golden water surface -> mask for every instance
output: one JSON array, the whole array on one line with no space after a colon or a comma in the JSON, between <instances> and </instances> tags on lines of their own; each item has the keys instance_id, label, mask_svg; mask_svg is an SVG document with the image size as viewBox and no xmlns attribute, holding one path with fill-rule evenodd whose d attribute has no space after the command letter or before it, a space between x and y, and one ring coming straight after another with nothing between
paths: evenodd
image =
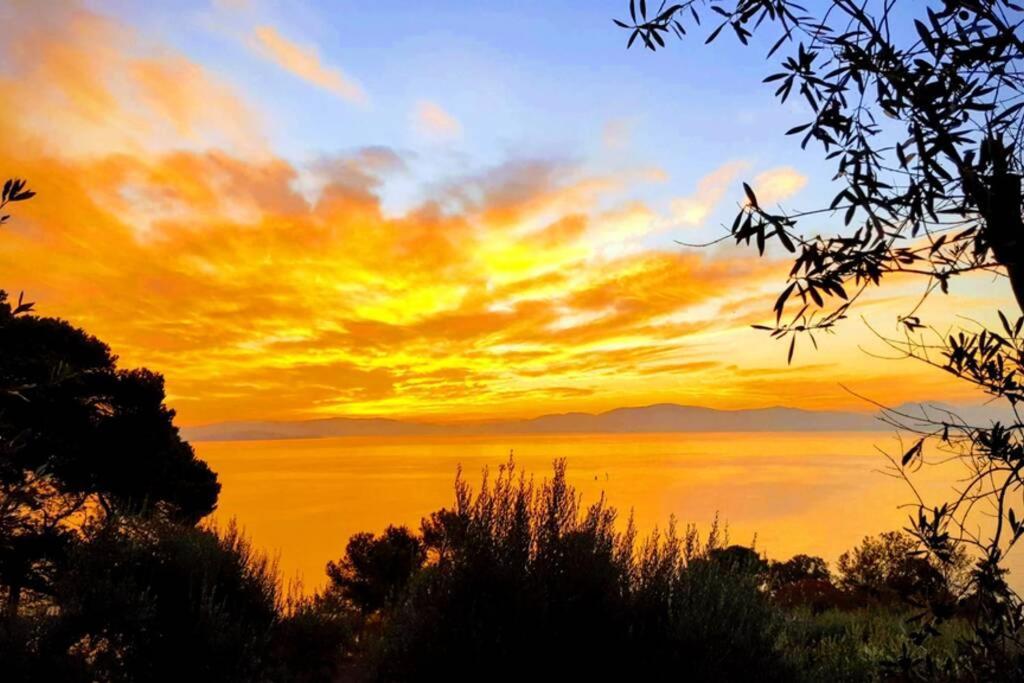
<instances>
[{"instance_id":1,"label":"golden water surface","mask_svg":"<svg viewBox=\"0 0 1024 683\"><path fill-rule=\"evenodd\" d=\"M604 492L625 517L632 508L641 533L664 524L673 513L681 523L693 522L705 529L717 511L728 524L731 542L751 543L771 557L782 559L799 552L821 555L831 562L866 535L905 526L908 510L897 507L913 499L907 484L882 473L888 463L876 447L900 453L900 444L892 433L704 433L696 434L627 434L442 437L344 437L324 439L195 443L198 452L218 473L223 487L216 519L236 518L257 546L277 556L285 579L300 579L307 591L324 585L324 563L341 555L349 535L361 531L379 532L390 523L417 527L422 516L452 502L454 477L461 463L467 480L477 486L482 467L497 468L513 452L517 465L539 480L549 475L554 458L567 458L569 479L582 492L585 505ZM938 499L949 490L952 472L926 467L913 480L924 496ZM1018 554L1010 562L1018 583L1024 574L1024 564Z\"/></svg>"}]
</instances>

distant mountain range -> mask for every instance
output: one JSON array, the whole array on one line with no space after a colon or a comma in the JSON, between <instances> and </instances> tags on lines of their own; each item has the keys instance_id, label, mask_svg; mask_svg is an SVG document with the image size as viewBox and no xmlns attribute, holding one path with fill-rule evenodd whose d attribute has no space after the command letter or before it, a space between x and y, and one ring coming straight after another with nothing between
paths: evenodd
<instances>
[{"instance_id":1,"label":"distant mountain range","mask_svg":"<svg viewBox=\"0 0 1024 683\"><path fill-rule=\"evenodd\" d=\"M833 431L869 431L884 428L873 416L851 412L813 411L782 407L747 410L724 410L672 404L660 404L643 407L620 408L597 414L579 412L547 415L531 419L497 420L469 423L444 424L376 418L332 418L304 421L238 421L183 428L183 436L190 441L296 439L341 436L416 436L439 435L615 433L688 432Z\"/></svg>"},{"instance_id":2,"label":"distant mountain range","mask_svg":"<svg viewBox=\"0 0 1024 683\"><path fill-rule=\"evenodd\" d=\"M345 436L432 436L526 434L719 432L771 432L885 431L890 428L872 414L836 411L814 411L784 407L738 410L723 410L665 403L642 407L624 407L596 414L578 412L546 415L530 419L498 420L467 423L435 423L376 418L331 418L303 421L237 421L182 428L183 437L191 441L221 441L299 439ZM919 417L926 414L941 419L945 411L952 411L975 423L1008 418L987 406L953 406L936 403L902 405L897 408L902 414Z\"/></svg>"},{"instance_id":3,"label":"distant mountain range","mask_svg":"<svg viewBox=\"0 0 1024 683\"><path fill-rule=\"evenodd\" d=\"M302 439L341 436L446 436L469 435L606 433L770 432L884 431L890 428L872 414L836 411L814 411L784 407L738 410L722 410L665 403L643 407L624 407L596 414L578 412L546 415L530 419L496 420L467 423L437 423L375 418L331 418L303 421L237 421L182 428L183 437L191 441L221 441ZM905 415L916 416L929 415L940 420L945 411L952 411L974 423L982 423L995 418L1006 420L1008 416L988 406L952 406L938 403L903 404L896 409Z\"/></svg>"}]
</instances>

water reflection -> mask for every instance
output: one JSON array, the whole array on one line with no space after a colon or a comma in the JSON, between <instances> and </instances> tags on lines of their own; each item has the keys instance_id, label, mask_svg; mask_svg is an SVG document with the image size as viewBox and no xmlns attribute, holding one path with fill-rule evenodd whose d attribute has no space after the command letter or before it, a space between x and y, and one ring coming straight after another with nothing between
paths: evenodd
<instances>
[{"instance_id":1,"label":"water reflection","mask_svg":"<svg viewBox=\"0 0 1024 683\"><path fill-rule=\"evenodd\" d=\"M223 487L218 518L237 517L258 545L278 555L285 577L300 577L308 589L322 585L324 563L340 555L349 536L357 531L379 531L389 523L417 526L424 514L451 503L454 476L460 463L468 480L476 486L482 467L496 468L514 452L516 464L538 480L548 475L553 458L567 458L570 478L588 503L604 492L623 518L632 512L642 533L664 525L673 513L679 521L705 525L719 511L734 542L748 543L756 537L758 547L774 558L801 552L819 554L831 561L866 535L904 526L909 512L897 507L911 499L905 484L880 472L888 465L876 447L900 450L893 433L838 433L820 434L719 433L715 434L569 435L477 437L351 437L309 440L197 443L196 448L219 474ZM925 498L947 494L951 472L929 467L914 480ZM1019 552L1009 562L1019 583L1024 567Z\"/></svg>"}]
</instances>

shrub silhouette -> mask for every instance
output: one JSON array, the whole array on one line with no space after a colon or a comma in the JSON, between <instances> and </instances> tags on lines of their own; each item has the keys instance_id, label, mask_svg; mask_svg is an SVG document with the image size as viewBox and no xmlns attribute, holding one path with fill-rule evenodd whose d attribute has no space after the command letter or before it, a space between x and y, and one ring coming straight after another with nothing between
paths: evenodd
<instances>
[{"instance_id":1,"label":"shrub silhouette","mask_svg":"<svg viewBox=\"0 0 1024 683\"><path fill-rule=\"evenodd\" d=\"M329 592L324 595L304 596L300 594L287 596L279 609L279 617L272 634L268 662L264 668L262 679L276 683L314 683L347 680L346 673L353 670L353 644L363 624L347 603Z\"/></svg>"},{"instance_id":2,"label":"shrub silhouette","mask_svg":"<svg viewBox=\"0 0 1024 683\"><path fill-rule=\"evenodd\" d=\"M931 561L922 553L918 553L918 544L914 538L903 532L889 531L874 537L865 537L859 546L841 555L837 564L839 586L851 592L859 592L884 602L903 601L917 602L922 600L941 598L952 600L958 583L967 583L969 561L963 553L946 564ZM951 567L953 571L944 573Z\"/></svg>"},{"instance_id":3,"label":"shrub silhouette","mask_svg":"<svg viewBox=\"0 0 1024 683\"><path fill-rule=\"evenodd\" d=\"M108 346L65 321L36 316L8 305L5 292L0 294L0 448L0 584L6 597L8 617L16 617L25 590L32 599L52 594L54 577L68 549L81 535L84 521L138 515L156 516L191 526L214 509L220 488L215 475L179 436L172 411L164 405L163 377L147 370L120 370Z\"/></svg>"},{"instance_id":4,"label":"shrub silhouette","mask_svg":"<svg viewBox=\"0 0 1024 683\"><path fill-rule=\"evenodd\" d=\"M66 565L57 577L48 609L26 622L33 629L22 642L20 673L14 666L6 671L9 680L122 681L216 681L253 680L262 666L278 612L277 576L272 564L254 551L233 525L222 532L186 527L152 519L116 526L110 524L70 549Z\"/></svg>"},{"instance_id":5,"label":"shrub silhouette","mask_svg":"<svg viewBox=\"0 0 1024 683\"><path fill-rule=\"evenodd\" d=\"M426 558L426 551L421 540L404 527L389 526L379 539L368 533L360 533L352 536L348 543L345 556L338 562L330 562L327 566L327 573L331 583L331 590L336 591L364 612L371 612L381 609L403 591L414 572L422 566Z\"/></svg>"},{"instance_id":6,"label":"shrub silhouette","mask_svg":"<svg viewBox=\"0 0 1024 683\"><path fill-rule=\"evenodd\" d=\"M459 475L454 507L434 513L422 523L422 534L431 561L412 581L406 597L390 612L375 653L375 676L382 680L463 680L484 675L490 680L518 680L536 673L536 662L544 662L545 676L579 676L607 680L617 677L652 679L678 676L683 669L691 680L734 680L755 673L761 678L787 680L786 664L774 646L781 620L758 587L759 579L744 563L741 569L709 557L719 549L717 529L703 543L692 526L680 537L671 523L667 531L637 543L632 523L622 533L615 530L616 511L602 499L584 509L566 478L564 461L557 461L552 478L538 485L516 473L513 462L501 467L492 485L486 473L480 490L474 494ZM736 550L717 557L741 556Z\"/></svg>"}]
</instances>

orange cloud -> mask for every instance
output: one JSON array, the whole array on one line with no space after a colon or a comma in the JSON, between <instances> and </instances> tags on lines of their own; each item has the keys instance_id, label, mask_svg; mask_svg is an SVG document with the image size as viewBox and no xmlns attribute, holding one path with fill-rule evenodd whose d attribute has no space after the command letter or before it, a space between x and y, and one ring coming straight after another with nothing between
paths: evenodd
<instances>
[{"instance_id":1,"label":"orange cloud","mask_svg":"<svg viewBox=\"0 0 1024 683\"><path fill-rule=\"evenodd\" d=\"M531 161L509 162L430 190L421 205L397 216L381 209L381 191L390 175L405 172L404 156L384 147L363 148L300 166L271 154L223 144L225 119L238 116L241 128L258 125L239 97L184 55L140 43L129 28L75 8L27 17L25 28L1 47L4 60L25 67L39 86L0 110L0 150L10 173L29 178L39 196L21 206L0 237L0 287L27 292L42 313L65 317L110 343L126 365L146 365L165 373L172 402L185 424L230 419L382 414L455 416L510 415L669 401L721 406L845 404L839 381L878 389L897 371L853 351L863 336L830 347L782 374L746 370L781 366L785 352L748 326L765 318L785 265L732 249L699 252L647 248L642 239L664 226L664 218L630 197L637 186L662 177L647 170L595 175L578 166ZM744 166L736 162L719 168L698 184L697 193L676 207L683 223L702 221ZM885 390L888 401L957 396L938 374L900 366L900 382ZM176 144L155 144L142 131L166 132ZM316 191L299 192L300 179L313 177ZM878 302L876 311L889 316L894 304ZM160 88L177 73L188 77Z\"/></svg>"},{"instance_id":2,"label":"orange cloud","mask_svg":"<svg viewBox=\"0 0 1024 683\"><path fill-rule=\"evenodd\" d=\"M413 112L413 122L416 130L427 136L442 138L452 138L460 136L462 132L462 126L460 122L436 103L426 100L422 100L417 103Z\"/></svg>"},{"instance_id":3,"label":"orange cloud","mask_svg":"<svg viewBox=\"0 0 1024 683\"><path fill-rule=\"evenodd\" d=\"M282 68L296 76L341 98L359 104L366 104L368 99L362 87L338 69L323 64L315 48L297 44L285 38L271 26L260 26L254 30L254 44L262 55Z\"/></svg>"},{"instance_id":4,"label":"orange cloud","mask_svg":"<svg viewBox=\"0 0 1024 683\"><path fill-rule=\"evenodd\" d=\"M28 290L45 312L70 318L109 341L128 364L146 364L166 372L174 401L186 421L339 413L422 413L462 406L499 406L528 390L541 402L570 400L564 386L596 393L628 364L671 361L690 335L724 325L709 318L681 324L664 316L715 300L717 289L748 288L774 274L771 263L663 251L601 259L587 245L589 220L605 196L597 192L590 206L571 202L575 212L519 237L505 214L484 203L453 216L418 210L401 217L384 217L371 183L354 187L345 174L313 203L289 189L298 170L281 160L249 162L217 152L178 152L142 158L119 156L72 163L24 156L18 165L40 195L25 206L0 246L0 263L6 288ZM560 205L557 179L540 192L519 197L515 220L526 223ZM335 161L349 173L365 159L385 156L378 150ZM574 184L560 188L578 198Z\"/></svg>"},{"instance_id":5,"label":"orange cloud","mask_svg":"<svg viewBox=\"0 0 1024 683\"><path fill-rule=\"evenodd\" d=\"M791 167L785 166L767 170L754 178L751 184L759 203L765 205L785 200L802 190L807 185L807 177Z\"/></svg>"},{"instance_id":6,"label":"orange cloud","mask_svg":"<svg viewBox=\"0 0 1024 683\"><path fill-rule=\"evenodd\" d=\"M0 78L0 86L10 93L0 117L5 129L17 128L40 150L67 155L129 153L170 147L215 145L249 154L265 152L260 119L235 92L196 63L140 36L132 28L87 10L77 3L13 3L5 9L7 23L19 29L9 32L0 48L0 58L10 76Z\"/></svg>"},{"instance_id":7,"label":"orange cloud","mask_svg":"<svg viewBox=\"0 0 1024 683\"><path fill-rule=\"evenodd\" d=\"M733 186L740 173L749 168L749 163L741 161L735 161L725 164L701 179L698 184L696 193L690 196L674 199L671 203L672 220L675 225L700 227L722 199L727 191Z\"/></svg>"}]
</instances>

